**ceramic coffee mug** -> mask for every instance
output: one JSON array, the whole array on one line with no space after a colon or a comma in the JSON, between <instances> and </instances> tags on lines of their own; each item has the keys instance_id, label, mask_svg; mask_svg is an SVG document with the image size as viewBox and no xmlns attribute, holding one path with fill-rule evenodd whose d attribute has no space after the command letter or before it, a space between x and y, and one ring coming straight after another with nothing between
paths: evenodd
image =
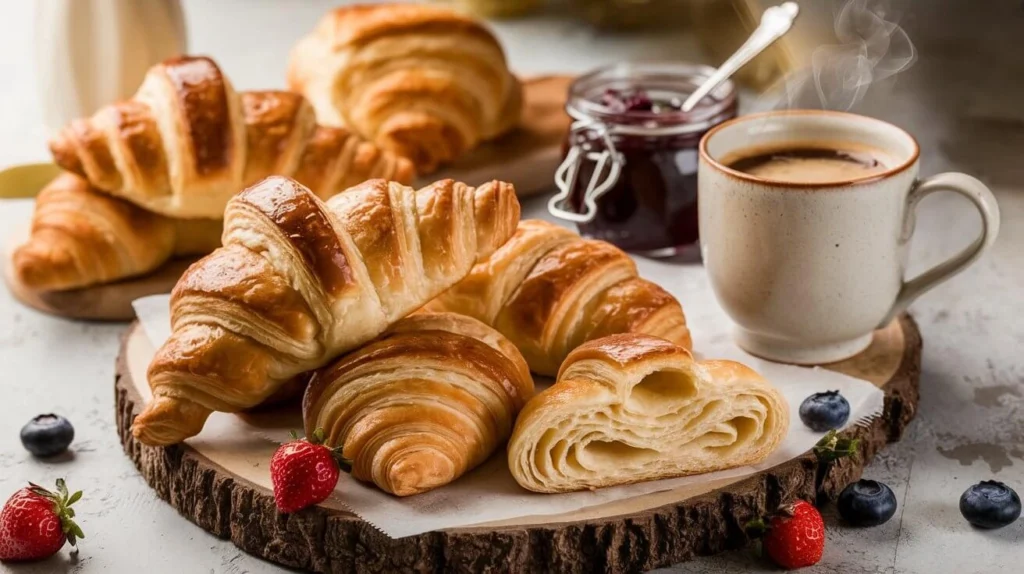
<instances>
[{"instance_id":1,"label":"ceramic coffee mug","mask_svg":"<svg viewBox=\"0 0 1024 574\"><path fill-rule=\"evenodd\" d=\"M737 343L750 353L767 359L800 364L822 364L855 356L870 344L873 330L886 325L921 294L967 267L994 243L999 227L999 208L989 189L976 179L960 173L945 173L918 180L919 146L911 135L890 123L853 114L808 109L743 116L714 128L701 140L698 178L699 194L698 207L703 259L714 291L723 308L737 324ZM824 183L797 183L764 179L726 167L727 162L748 150L802 147L852 148L874 150L885 166L882 172L843 181ZM961 252L909 281L904 279L909 246L915 223L914 207L924 196L937 191L952 191L967 197L981 214L982 234Z\"/></svg>"}]
</instances>

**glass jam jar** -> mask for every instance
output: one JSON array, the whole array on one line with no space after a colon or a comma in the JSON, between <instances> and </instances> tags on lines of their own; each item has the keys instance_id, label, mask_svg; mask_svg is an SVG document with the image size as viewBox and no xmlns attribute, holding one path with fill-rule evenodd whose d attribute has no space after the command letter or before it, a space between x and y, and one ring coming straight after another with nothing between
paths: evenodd
<instances>
[{"instance_id":1,"label":"glass jam jar","mask_svg":"<svg viewBox=\"0 0 1024 574\"><path fill-rule=\"evenodd\" d=\"M625 250L647 256L699 261L697 195L698 141L710 128L737 115L737 96L734 84L727 80L689 112L681 112L681 103L715 70L711 67L686 64L621 64L602 68L580 77L571 85L566 110L573 120L565 145L565 157L555 176L559 193L549 201L549 211L556 217L575 222L581 235L610 242Z\"/></svg>"}]
</instances>

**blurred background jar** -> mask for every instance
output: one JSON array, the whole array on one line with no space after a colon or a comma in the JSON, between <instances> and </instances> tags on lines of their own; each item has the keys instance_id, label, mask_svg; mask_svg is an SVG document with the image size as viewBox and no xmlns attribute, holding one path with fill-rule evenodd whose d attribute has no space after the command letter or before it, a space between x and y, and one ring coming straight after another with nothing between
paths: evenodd
<instances>
[{"instance_id":1,"label":"blurred background jar","mask_svg":"<svg viewBox=\"0 0 1024 574\"><path fill-rule=\"evenodd\" d=\"M101 106L129 97L136 91L149 67L170 57L184 53L186 49L186 32L180 0L40 0L35 3L36 60L38 87L45 124L52 133L76 118L90 115Z\"/></svg>"}]
</instances>

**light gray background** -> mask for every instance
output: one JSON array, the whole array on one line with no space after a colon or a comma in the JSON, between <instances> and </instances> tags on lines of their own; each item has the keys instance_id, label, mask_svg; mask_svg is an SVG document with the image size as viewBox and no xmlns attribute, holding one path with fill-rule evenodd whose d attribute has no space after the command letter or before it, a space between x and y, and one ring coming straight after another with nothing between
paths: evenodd
<instances>
[{"instance_id":1,"label":"light gray background","mask_svg":"<svg viewBox=\"0 0 1024 574\"><path fill-rule=\"evenodd\" d=\"M912 308L926 339L920 410L903 441L880 454L866 475L889 483L901 503L897 516L883 527L863 530L845 529L829 517L828 543L823 562L808 573L906 573L1019 571L1024 558L1024 520L996 532L973 531L956 510L959 495L971 483L994 476L1024 491L1024 315L1024 60L1024 8L1012 0L978 2L945 0L919 3L903 19L922 58L881 96L869 98L865 110L906 127L922 140L924 174L956 169L974 174L993 186L1003 213L1003 231L993 251L970 270L926 296ZM87 535L76 563L66 553L37 565L0 566L0 572L40 572L259 573L281 571L194 527L151 493L122 452L113 428L112 387L113 364L123 326L67 322L24 309L0 288L0 497L5 498L28 480L49 484L59 475L87 493L77 509ZM335 1L195 0L185 2L192 52L213 54L240 89L281 87L288 48ZM582 71L600 64L626 59L701 59L694 39L682 32L623 35L599 34L567 20L549 17L496 26L517 72ZM32 59L31 2L8 0L0 3L0 166L46 158ZM934 263L969 241L978 232L978 220L958 197L938 196L922 202L912 257L914 271ZM34 414L51 411L66 414L77 428L73 460L59 463L34 461L18 443L18 429ZM690 563L665 572L773 571L744 551ZM28 220L30 202L0 202L0 231ZM526 214L540 214L541 202L527 203ZM651 277L667 284L672 276Z\"/></svg>"}]
</instances>

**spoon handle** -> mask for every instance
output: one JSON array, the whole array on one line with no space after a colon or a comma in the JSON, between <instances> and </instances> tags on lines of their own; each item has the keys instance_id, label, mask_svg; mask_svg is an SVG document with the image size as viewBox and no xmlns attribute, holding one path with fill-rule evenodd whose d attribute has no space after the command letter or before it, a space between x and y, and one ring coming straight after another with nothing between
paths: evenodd
<instances>
[{"instance_id":1,"label":"spoon handle","mask_svg":"<svg viewBox=\"0 0 1024 574\"><path fill-rule=\"evenodd\" d=\"M682 112L689 112L706 96L743 66L782 36L789 31L799 11L799 7L796 2L789 1L765 10L758 26L743 45L729 58L695 91L685 100L681 108Z\"/></svg>"}]
</instances>

